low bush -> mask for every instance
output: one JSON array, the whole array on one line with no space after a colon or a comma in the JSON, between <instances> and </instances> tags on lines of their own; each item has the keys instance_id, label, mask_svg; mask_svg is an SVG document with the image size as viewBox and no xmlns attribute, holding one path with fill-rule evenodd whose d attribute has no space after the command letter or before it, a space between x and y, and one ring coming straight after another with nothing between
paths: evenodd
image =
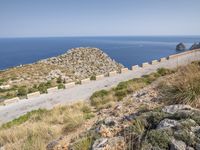
<instances>
[{"instance_id":1,"label":"low bush","mask_svg":"<svg viewBox=\"0 0 200 150\"><path fill-rule=\"evenodd\" d=\"M93 74L90 78L90 80L96 80L96 76L94 75Z\"/></svg>"},{"instance_id":2,"label":"low bush","mask_svg":"<svg viewBox=\"0 0 200 150\"><path fill-rule=\"evenodd\" d=\"M58 89L65 89L65 88L64 84L60 83L58 86Z\"/></svg>"},{"instance_id":3,"label":"low bush","mask_svg":"<svg viewBox=\"0 0 200 150\"><path fill-rule=\"evenodd\" d=\"M28 114L23 115L18 118L11 121L2 125L1 128L5 129L7 128L11 128L13 126L19 125L27 121L32 117L35 116L34 120L37 121L35 120L40 120L43 115L47 113L47 110L43 109L37 109L39 110L35 110L27 113Z\"/></svg>"},{"instance_id":4,"label":"low bush","mask_svg":"<svg viewBox=\"0 0 200 150\"><path fill-rule=\"evenodd\" d=\"M137 90L142 88L156 80L161 75L158 73L151 73L151 74L143 76L143 77L130 80L122 82L121 82L114 88L110 90L103 90L95 92L90 98L91 105L96 107L99 108L106 108L102 105L105 105L113 101L120 101L129 94Z\"/></svg>"},{"instance_id":5,"label":"low bush","mask_svg":"<svg viewBox=\"0 0 200 150\"><path fill-rule=\"evenodd\" d=\"M158 70L157 68L157 73L162 76L164 76L175 72L176 71L164 68L159 68Z\"/></svg>"},{"instance_id":6,"label":"low bush","mask_svg":"<svg viewBox=\"0 0 200 150\"><path fill-rule=\"evenodd\" d=\"M27 87L23 86L21 87L19 87L17 94L19 96L26 96L28 92Z\"/></svg>"},{"instance_id":7,"label":"low bush","mask_svg":"<svg viewBox=\"0 0 200 150\"><path fill-rule=\"evenodd\" d=\"M152 146L163 149L169 149L170 140L170 136L164 131L166 130L153 130L149 131L147 135L147 140L148 138L149 144L150 142Z\"/></svg>"}]
</instances>

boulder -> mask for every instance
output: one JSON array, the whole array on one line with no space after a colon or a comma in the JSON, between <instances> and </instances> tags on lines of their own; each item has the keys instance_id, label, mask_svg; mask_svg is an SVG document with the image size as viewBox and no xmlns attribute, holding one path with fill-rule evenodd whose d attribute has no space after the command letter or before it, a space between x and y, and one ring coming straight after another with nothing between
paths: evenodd
<instances>
[{"instance_id":1,"label":"boulder","mask_svg":"<svg viewBox=\"0 0 200 150\"><path fill-rule=\"evenodd\" d=\"M170 146L170 150L186 150L186 144L182 141L180 141L173 139L172 138Z\"/></svg>"},{"instance_id":2,"label":"boulder","mask_svg":"<svg viewBox=\"0 0 200 150\"><path fill-rule=\"evenodd\" d=\"M107 138L100 138L96 140L92 146L92 150L103 150L103 147L105 147L108 140Z\"/></svg>"},{"instance_id":3,"label":"boulder","mask_svg":"<svg viewBox=\"0 0 200 150\"><path fill-rule=\"evenodd\" d=\"M108 117L104 120L104 124L108 126L114 126L116 123L117 122L113 119L115 118L109 117Z\"/></svg>"},{"instance_id":4,"label":"boulder","mask_svg":"<svg viewBox=\"0 0 200 150\"><path fill-rule=\"evenodd\" d=\"M175 114L177 112L181 110L192 110L194 109L190 106L188 105L176 104L178 105L173 105L165 106L162 110L163 112L171 114Z\"/></svg>"},{"instance_id":5,"label":"boulder","mask_svg":"<svg viewBox=\"0 0 200 150\"><path fill-rule=\"evenodd\" d=\"M190 50L199 49L200 47L200 41L199 43L195 43L191 46Z\"/></svg>"},{"instance_id":6,"label":"boulder","mask_svg":"<svg viewBox=\"0 0 200 150\"><path fill-rule=\"evenodd\" d=\"M170 128L180 125L180 123L178 121L169 119L165 119L163 120L158 124L157 129L163 129Z\"/></svg>"},{"instance_id":7,"label":"boulder","mask_svg":"<svg viewBox=\"0 0 200 150\"><path fill-rule=\"evenodd\" d=\"M181 51L182 51L186 50L186 46L182 43L180 43L176 46L176 50Z\"/></svg>"},{"instance_id":8,"label":"boulder","mask_svg":"<svg viewBox=\"0 0 200 150\"><path fill-rule=\"evenodd\" d=\"M123 150L125 149L125 145L124 138L120 136L116 137L110 138L101 138L96 140L92 146L92 150Z\"/></svg>"},{"instance_id":9,"label":"boulder","mask_svg":"<svg viewBox=\"0 0 200 150\"><path fill-rule=\"evenodd\" d=\"M185 149L188 150L196 150L192 147L189 146Z\"/></svg>"}]
</instances>

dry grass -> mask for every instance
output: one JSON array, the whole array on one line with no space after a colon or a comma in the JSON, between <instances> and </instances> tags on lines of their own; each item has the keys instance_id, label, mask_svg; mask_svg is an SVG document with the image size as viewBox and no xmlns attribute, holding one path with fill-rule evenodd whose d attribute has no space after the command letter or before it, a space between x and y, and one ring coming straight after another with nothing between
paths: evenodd
<instances>
[{"instance_id":1,"label":"dry grass","mask_svg":"<svg viewBox=\"0 0 200 150\"><path fill-rule=\"evenodd\" d=\"M88 114L91 114L91 110L88 105L82 103L78 103L71 106L59 107L53 109L49 111L48 111L41 115L40 113L34 113L30 116L28 118L25 122L21 122L20 124L13 124L10 126L5 126L4 124L4 127L0 129L0 145L4 145L6 149L17 149L15 150L24 149L30 150L41 149L41 150L45 149L48 142L60 136L75 130L79 127L86 121Z\"/></svg>"},{"instance_id":2,"label":"dry grass","mask_svg":"<svg viewBox=\"0 0 200 150\"><path fill-rule=\"evenodd\" d=\"M200 66L197 64L190 64L192 65L187 65L189 66L179 68L177 72L172 76L161 83L160 82L159 88L161 91L163 98L164 102L168 104L188 104L194 107L200 107Z\"/></svg>"},{"instance_id":3,"label":"dry grass","mask_svg":"<svg viewBox=\"0 0 200 150\"><path fill-rule=\"evenodd\" d=\"M172 71L167 69L161 68L163 69L158 69L158 72L143 76L143 77L130 80L124 82L120 82L115 88L108 90L101 90L94 93L90 98L91 105L97 108L98 109L107 108L112 102L121 101L128 95L134 92L135 91L145 87L146 86L150 84L154 81L161 76L167 75L175 72Z\"/></svg>"}]
</instances>

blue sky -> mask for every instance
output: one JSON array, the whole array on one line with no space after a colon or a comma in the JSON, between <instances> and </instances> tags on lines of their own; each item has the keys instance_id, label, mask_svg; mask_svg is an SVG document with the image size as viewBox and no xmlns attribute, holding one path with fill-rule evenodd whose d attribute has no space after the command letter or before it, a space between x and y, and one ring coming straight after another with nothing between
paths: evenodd
<instances>
[{"instance_id":1,"label":"blue sky","mask_svg":"<svg viewBox=\"0 0 200 150\"><path fill-rule=\"evenodd\" d=\"M104 36L109 35L113 36L118 35L193 35L200 35L200 0L0 0L0 37L20 37L63 36Z\"/></svg>"}]
</instances>

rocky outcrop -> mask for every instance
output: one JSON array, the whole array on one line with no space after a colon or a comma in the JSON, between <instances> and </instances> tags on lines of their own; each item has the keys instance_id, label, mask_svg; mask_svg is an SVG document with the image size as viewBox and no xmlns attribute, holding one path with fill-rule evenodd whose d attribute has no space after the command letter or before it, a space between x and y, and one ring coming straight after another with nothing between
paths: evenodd
<instances>
[{"instance_id":1,"label":"rocky outcrop","mask_svg":"<svg viewBox=\"0 0 200 150\"><path fill-rule=\"evenodd\" d=\"M174 105L164 107L146 111L138 111L134 113L126 114L121 112L125 108L115 109L115 108L104 113L108 113L106 118L99 121L89 130L80 137L82 137L85 135L89 135L94 138L91 147L92 150L100 150L133 149L140 149L147 150L151 149L176 150L189 150L198 149L200 144L200 111L192 108L187 105L178 106ZM173 113L166 111L166 107L173 109Z\"/></svg>"},{"instance_id":2,"label":"rocky outcrop","mask_svg":"<svg viewBox=\"0 0 200 150\"><path fill-rule=\"evenodd\" d=\"M186 50L186 46L182 43L180 43L176 46L176 50L181 51L182 51Z\"/></svg>"},{"instance_id":3,"label":"rocky outcrop","mask_svg":"<svg viewBox=\"0 0 200 150\"><path fill-rule=\"evenodd\" d=\"M195 43L191 46L190 50L199 49L200 47L200 41L199 43Z\"/></svg>"},{"instance_id":4,"label":"rocky outcrop","mask_svg":"<svg viewBox=\"0 0 200 150\"><path fill-rule=\"evenodd\" d=\"M20 67L11 68L4 71L0 73L0 78L2 79L6 78L5 82L1 85L11 85L11 88L13 85L22 86L26 86L30 87L35 84L35 85L39 85L41 83L45 83L49 81L53 81L60 78L66 83L74 81L77 82L85 78L89 78L95 75L107 74L112 71L120 71L124 66L118 63L112 59L100 49L96 48L80 47L82 48L74 48L59 56L41 60L35 63L31 64L24 65Z\"/></svg>"},{"instance_id":5,"label":"rocky outcrop","mask_svg":"<svg viewBox=\"0 0 200 150\"><path fill-rule=\"evenodd\" d=\"M64 67L73 72L76 77L81 79L94 75L105 74L111 71L119 71L123 66L112 59L106 54L104 52L97 48L87 48L89 47L84 48L80 47L82 48L75 48L70 50L66 53L59 56L47 59L41 61L39 62L44 63L50 65L55 65Z\"/></svg>"}]
</instances>

